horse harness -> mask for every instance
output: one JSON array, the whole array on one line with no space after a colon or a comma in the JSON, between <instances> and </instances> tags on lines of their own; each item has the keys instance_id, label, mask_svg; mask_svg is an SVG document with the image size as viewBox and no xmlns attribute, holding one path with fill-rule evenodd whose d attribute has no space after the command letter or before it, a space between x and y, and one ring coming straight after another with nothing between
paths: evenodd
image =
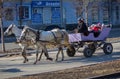
<instances>
[{"instance_id":1,"label":"horse harness","mask_svg":"<svg viewBox=\"0 0 120 79\"><path fill-rule=\"evenodd\" d=\"M55 39L54 39L57 44L58 42L57 37L54 32L51 31L51 32L53 35ZM64 32L62 31L59 32L62 34L61 38L64 38Z\"/></svg>"},{"instance_id":2,"label":"horse harness","mask_svg":"<svg viewBox=\"0 0 120 79\"><path fill-rule=\"evenodd\" d=\"M38 29L37 32L36 41L39 41L40 35L40 33Z\"/></svg>"},{"instance_id":3,"label":"horse harness","mask_svg":"<svg viewBox=\"0 0 120 79\"><path fill-rule=\"evenodd\" d=\"M9 32L12 32L12 28L14 27L13 24L12 25L9 29Z\"/></svg>"},{"instance_id":4,"label":"horse harness","mask_svg":"<svg viewBox=\"0 0 120 79\"><path fill-rule=\"evenodd\" d=\"M36 40L37 41L47 42L49 41L41 40L40 39L40 35L42 31L41 29L41 31L37 30L37 34L36 37L37 35ZM58 43L57 37L53 31L51 31L52 35L54 36L54 40L55 42L48 42L51 43L53 44ZM64 34L66 34L62 31L60 31L61 35L61 38L64 38Z\"/></svg>"}]
</instances>

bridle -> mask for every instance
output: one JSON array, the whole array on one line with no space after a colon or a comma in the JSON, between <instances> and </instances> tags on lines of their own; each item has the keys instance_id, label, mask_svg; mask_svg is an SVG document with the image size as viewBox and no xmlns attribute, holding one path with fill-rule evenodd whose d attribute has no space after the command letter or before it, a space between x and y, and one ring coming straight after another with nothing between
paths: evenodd
<instances>
[{"instance_id":1,"label":"bridle","mask_svg":"<svg viewBox=\"0 0 120 79\"><path fill-rule=\"evenodd\" d=\"M27 35L30 36L30 32L28 31L31 30L27 28L23 30L24 35L21 36L22 39L27 40L29 39L26 39L30 37L27 37ZM33 37L35 36L31 36L31 38ZM34 32L33 33L34 35ZM37 38L37 35L36 36Z\"/></svg>"},{"instance_id":2,"label":"bridle","mask_svg":"<svg viewBox=\"0 0 120 79\"><path fill-rule=\"evenodd\" d=\"M9 32L12 33L12 29L14 25L12 24L13 25L9 28Z\"/></svg>"},{"instance_id":3,"label":"bridle","mask_svg":"<svg viewBox=\"0 0 120 79\"><path fill-rule=\"evenodd\" d=\"M23 32L25 34L19 37L23 39L21 40L25 39L23 40L27 40L26 36L28 32L29 35L29 33L27 29L24 29Z\"/></svg>"}]
</instances>

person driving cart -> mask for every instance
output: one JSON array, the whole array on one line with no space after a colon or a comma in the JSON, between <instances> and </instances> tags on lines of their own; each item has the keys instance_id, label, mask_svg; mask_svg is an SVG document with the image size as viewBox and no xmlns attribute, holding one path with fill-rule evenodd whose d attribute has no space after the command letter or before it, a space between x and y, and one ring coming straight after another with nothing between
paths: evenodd
<instances>
[{"instance_id":1,"label":"person driving cart","mask_svg":"<svg viewBox=\"0 0 120 79\"><path fill-rule=\"evenodd\" d=\"M85 23L83 18L78 18L78 23L77 30L78 28L78 33L83 33L84 35L88 35L89 31L88 33L88 28L86 24L87 23Z\"/></svg>"}]
</instances>

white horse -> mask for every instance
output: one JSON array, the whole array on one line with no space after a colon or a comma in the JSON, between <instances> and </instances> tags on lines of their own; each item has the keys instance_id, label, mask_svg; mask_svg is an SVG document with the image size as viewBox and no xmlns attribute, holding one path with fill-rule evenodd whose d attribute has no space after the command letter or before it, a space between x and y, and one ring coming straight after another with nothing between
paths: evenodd
<instances>
[{"instance_id":1,"label":"white horse","mask_svg":"<svg viewBox=\"0 0 120 79\"><path fill-rule=\"evenodd\" d=\"M30 39L31 40L23 40L20 42L18 42L19 45L22 49L22 55L24 58L23 64L24 63L28 62L28 58L26 56L26 49L31 46L35 48L37 53L36 52L36 56L39 56L37 55L39 51L37 50L39 49L41 45L40 44L42 43L35 45L37 44L33 44L35 43ZM22 30L23 29L19 29L15 24L11 24L6 30L4 33L4 35L9 35L14 34L17 40L18 40L21 34ZM42 54L44 51L44 53L47 58L47 59L52 60L52 58L50 58L47 52L47 48L46 47L42 47ZM36 58L36 61L33 63L36 64L37 60Z\"/></svg>"},{"instance_id":2,"label":"white horse","mask_svg":"<svg viewBox=\"0 0 120 79\"><path fill-rule=\"evenodd\" d=\"M44 46L48 44L50 45L54 45L57 46L58 50L58 52L56 56L56 62L58 60L58 56L61 50L62 56L62 60L61 58L62 62L64 60L63 47L70 47L68 34L66 30L54 29L50 31L42 31L44 30L38 31L29 27L25 27L27 28L24 28L19 39L20 40L22 40L20 41L30 39L34 40L35 43L38 44L36 43L41 43L41 45L45 45Z\"/></svg>"}]
</instances>

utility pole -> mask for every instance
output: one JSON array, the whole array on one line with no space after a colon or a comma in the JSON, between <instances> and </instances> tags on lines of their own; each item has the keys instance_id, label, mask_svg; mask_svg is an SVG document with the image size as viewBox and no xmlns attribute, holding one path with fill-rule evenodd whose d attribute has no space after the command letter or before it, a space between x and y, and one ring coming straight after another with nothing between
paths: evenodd
<instances>
[{"instance_id":1,"label":"utility pole","mask_svg":"<svg viewBox=\"0 0 120 79\"><path fill-rule=\"evenodd\" d=\"M5 52L5 47L4 40L3 27L2 16L3 18L3 0L0 0L0 22L1 34L1 39L2 47L2 51Z\"/></svg>"},{"instance_id":2,"label":"utility pole","mask_svg":"<svg viewBox=\"0 0 120 79\"><path fill-rule=\"evenodd\" d=\"M22 6L23 0L20 0L20 7L19 11L20 9L19 14L20 26L21 28L22 26L22 17L23 13L22 15L23 7Z\"/></svg>"},{"instance_id":3,"label":"utility pole","mask_svg":"<svg viewBox=\"0 0 120 79\"><path fill-rule=\"evenodd\" d=\"M112 10L111 4L112 6L112 1L110 0L108 0L108 15L109 23L110 25L112 21L111 20L111 10L112 12L111 8Z\"/></svg>"},{"instance_id":4,"label":"utility pole","mask_svg":"<svg viewBox=\"0 0 120 79\"><path fill-rule=\"evenodd\" d=\"M61 20L61 26L65 28L63 29L66 29L66 27L64 23L63 14L63 0L60 0L60 8Z\"/></svg>"},{"instance_id":5,"label":"utility pole","mask_svg":"<svg viewBox=\"0 0 120 79\"><path fill-rule=\"evenodd\" d=\"M89 0L83 0L83 3L85 15L85 21L87 25L88 23L88 8Z\"/></svg>"}]
</instances>

